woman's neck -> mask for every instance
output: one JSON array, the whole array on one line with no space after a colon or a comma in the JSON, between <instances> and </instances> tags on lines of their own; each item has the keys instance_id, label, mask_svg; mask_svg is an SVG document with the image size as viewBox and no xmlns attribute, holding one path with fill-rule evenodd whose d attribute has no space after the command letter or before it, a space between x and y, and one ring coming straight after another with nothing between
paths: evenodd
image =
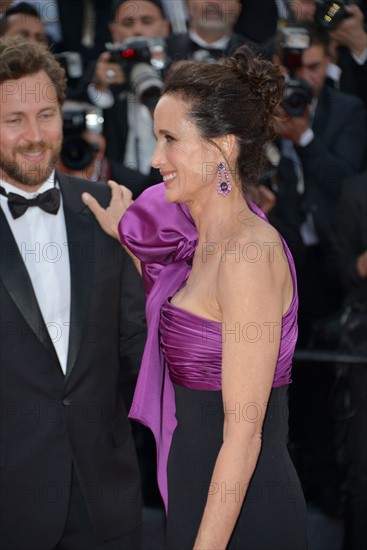
<instances>
[{"instance_id":1,"label":"woman's neck","mask_svg":"<svg viewBox=\"0 0 367 550\"><path fill-rule=\"evenodd\" d=\"M243 225L253 214L248 205L240 190L234 184L231 194L226 197L223 197L217 194L213 195L210 200L200 201L194 201L188 204L188 207L197 229L199 242L220 242L232 236L236 231L236 226Z\"/></svg>"}]
</instances>

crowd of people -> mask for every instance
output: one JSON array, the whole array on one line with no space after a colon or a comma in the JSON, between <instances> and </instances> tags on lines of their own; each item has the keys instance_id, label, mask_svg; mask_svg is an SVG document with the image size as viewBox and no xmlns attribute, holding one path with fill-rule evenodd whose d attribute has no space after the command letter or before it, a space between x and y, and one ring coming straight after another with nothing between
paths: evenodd
<instances>
[{"instance_id":1,"label":"crowd of people","mask_svg":"<svg viewBox=\"0 0 367 550\"><path fill-rule=\"evenodd\" d=\"M0 119L1 325L1 483L0 546L7 550L140 548L142 502L163 506L167 513L167 548L307 549L306 502L345 521L344 550L367 548L367 462L364 426L367 419L367 122L367 3L257 0L93 0L78 1L3 1L0 13Z\"/></svg>"}]
</instances>

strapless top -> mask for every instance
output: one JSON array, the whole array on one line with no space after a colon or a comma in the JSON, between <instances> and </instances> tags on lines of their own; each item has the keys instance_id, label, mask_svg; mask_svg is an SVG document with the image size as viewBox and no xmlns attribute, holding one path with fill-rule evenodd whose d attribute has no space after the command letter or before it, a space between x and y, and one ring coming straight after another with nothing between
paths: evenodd
<instances>
[{"instance_id":1,"label":"strapless top","mask_svg":"<svg viewBox=\"0 0 367 550\"><path fill-rule=\"evenodd\" d=\"M200 390L221 390L222 346L222 323L207 319L173 305L170 300L166 300L161 307L160 330L160 342L163 355L167 365L172 382L188 388ZM281 338L279 352L272 387L279 387L291 383L291 371L294 348L297 338L297 298L294 293L291 304L282 320Z\"/></svg>"},{"instance_id":2,"label":"strapless top","mask_svg":"<svg viewBox=\"0 0 367 550\"><path fill-rule=\"evenodd\" d=\"M120 239L141 261L144 286L147 297L146 311L148 330L147 340L132 405L129 416L149 427L154 435L157 447L157 469L158 485L167 510L168 499L166 467L172 437L176 424L173 381L194 389L221 390L221 323L204 319L171 304L169 300L186 281L190 273L198 236L194 223L186 206L167 202L164 197L165 189L163 182L144 191L125 213L119 224ZM298 302L296 277L293 259L287 246L282 238L285 253L288 259L293 281L294 291L292 302L282 321L281 344L273 384L275 388L289 383L292 359L297 337L297 314ZM266 220L265 216L257 206L247 201L252 212ZM203 332L210 342L210 346L204 341Z\"/></svg>"}]
</instances>

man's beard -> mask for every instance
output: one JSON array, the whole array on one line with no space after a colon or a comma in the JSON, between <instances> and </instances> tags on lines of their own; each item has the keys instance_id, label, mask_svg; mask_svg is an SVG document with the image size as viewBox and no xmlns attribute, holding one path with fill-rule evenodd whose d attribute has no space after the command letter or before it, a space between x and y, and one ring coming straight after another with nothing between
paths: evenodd
<instances>
[{"instance_id":1,"label":"man's beard","mask_svg":"<svg viewBox=\"0 0 367 550\"><path fill-rule=\"evenodd\" d=\"M0 150L0 170L11 179L21 184L31 186L36 186L45 182L49 177L55 168L60 152L61 146L56 148L44 142L39 142L41 143L31 145L27 147L19 147L14 150L14 155L17 153L30 153L42 150L48 149L53 152L49 161L45 166L40 163L33 163L33 170L25 170L23 164L20 164L1 153L1 147Z\"/></svg>"}]
</instances>

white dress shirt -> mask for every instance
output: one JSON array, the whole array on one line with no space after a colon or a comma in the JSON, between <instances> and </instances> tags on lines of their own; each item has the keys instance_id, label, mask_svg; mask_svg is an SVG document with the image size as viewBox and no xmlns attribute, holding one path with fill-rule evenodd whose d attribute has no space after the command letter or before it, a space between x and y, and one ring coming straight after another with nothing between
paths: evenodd
<instances>
[{"instance_id":1,"label":"white dress shirt","mask_svg":"<svg viewBox=\"0 0 367 550\"><path fill-rule=\"evenodd\" d=\"M65 220L61 197L60 207L56 215L50 214L35 206L29 207L21 217L14 219L11 214L7 204L7 198L0 194L0 205L8 222L30 278L44 321L57 354L64 375L66 371L70 326L70 304L71 300L69 255ZM36 193L28 193L0 179L0 184L7 193L12 192L30 199L54 186L54 172Z\"/></svg>"},{"instance_id":2,"label":"white dress shirt","mask_svg":"<svg viewBox=\"0 0 367 550\"><path fill-rule=\"evenodd\" d=\"M213 42L209 43L204 40L195 30L189 29L188 33L191 40L201 47L204 48L223 50L228 46L231 36L229 35L225 35Z\"/></svg>"}]
</instances>

